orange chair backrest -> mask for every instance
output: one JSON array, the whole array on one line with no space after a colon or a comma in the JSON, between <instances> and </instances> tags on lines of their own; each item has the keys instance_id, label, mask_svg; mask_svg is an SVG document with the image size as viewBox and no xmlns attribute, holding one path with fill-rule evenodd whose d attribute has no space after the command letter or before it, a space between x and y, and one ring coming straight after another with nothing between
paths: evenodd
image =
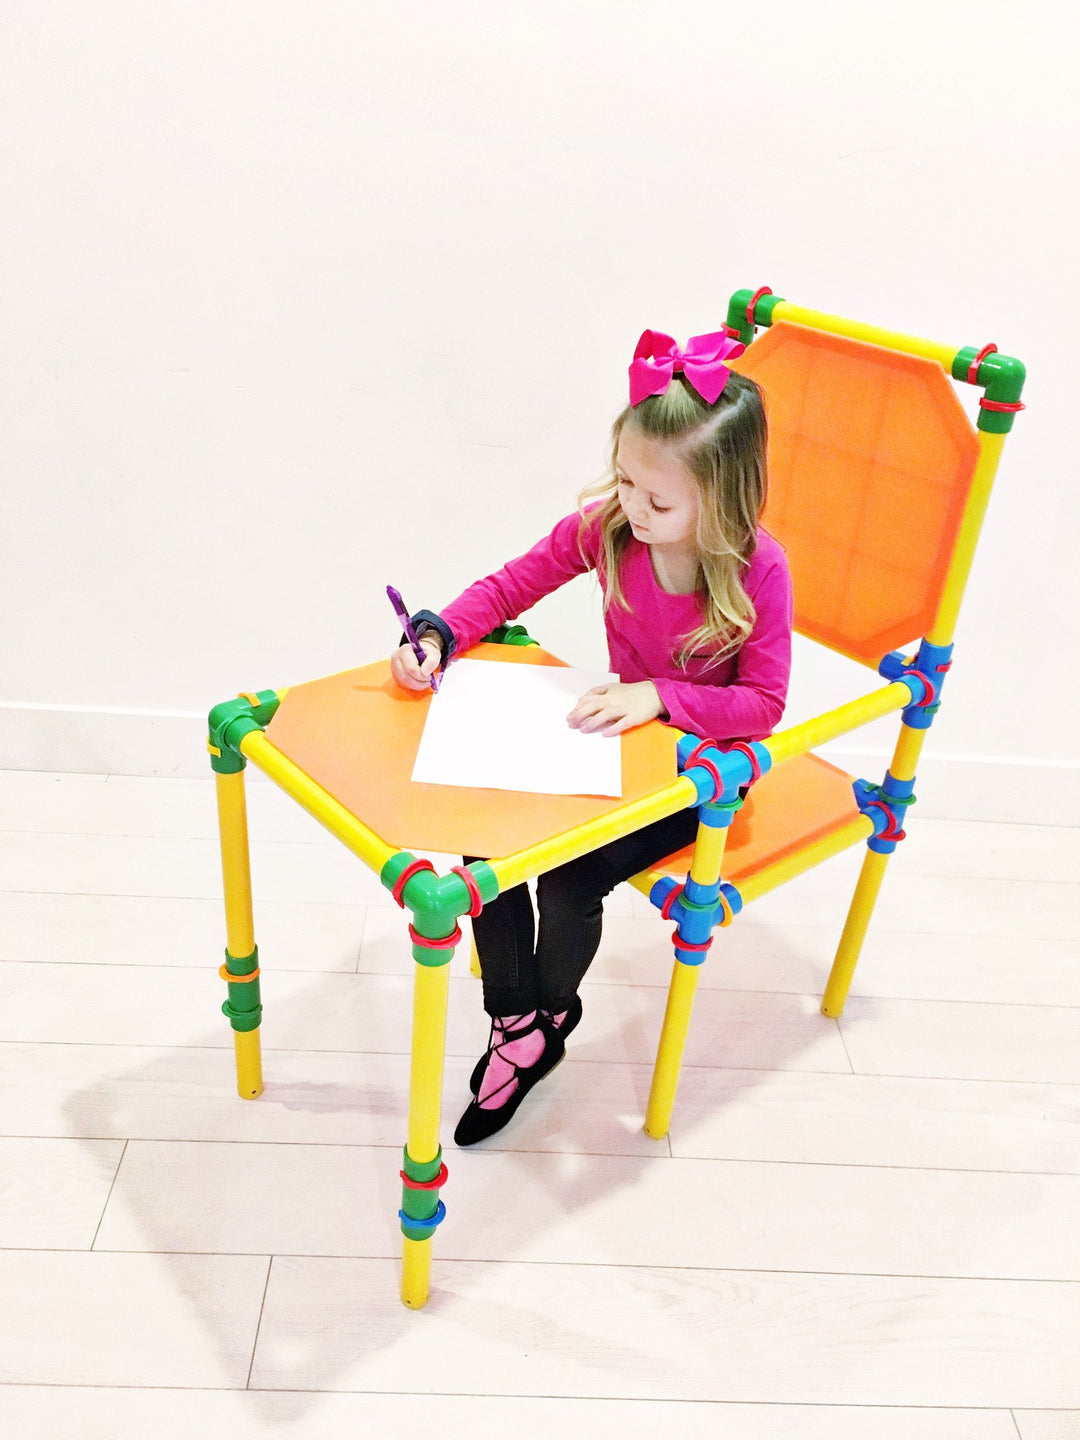
<instances>
[{"instance_id":1,"label":"orange chair backrest","mask_svg":"<svg viewBox=\"0 0 1080 1440\"><path fill-rule=\"evenodd\" d=\"M786 548L793 576L797 630L867 664L931 631L978 456L978 439L944 370L937 362L785 322L778 322L754 341L732 367L760 383L765 392L769 423L769 497L762 523Z\"/></svg>"}]
</instances>

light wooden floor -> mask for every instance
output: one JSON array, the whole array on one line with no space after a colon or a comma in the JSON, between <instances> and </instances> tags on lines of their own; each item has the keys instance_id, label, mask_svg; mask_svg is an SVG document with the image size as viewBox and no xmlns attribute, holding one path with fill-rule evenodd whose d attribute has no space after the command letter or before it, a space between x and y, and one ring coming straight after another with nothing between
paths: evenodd
<instances>
[{"instance_id":1,"label":"light wooden floor","mask_svg":"<svg viewBox=\"0 0 1080 1440\"><path fill-rule=\"evenodd\" d=\"M568 1061L536 1092L508 1133L472 1152L447 1147L449 1220L437 1234L433 1301L417 1314L397 1301L399 1187L412 969L403 917L374 879L265 781L249 785L257 927L263 971L266 1095L254 1104L236 1099L219 967L223 942L212 783L5 773L0 778L0 1428L4 1440L374 1436L546 1438L561 1433L792 1440L1058 1440L1080 1436L1080 831L913 820L892 867L846 1013L839 1023L820 1017L818 999L860 853L848 854L755 906L719 940L705 969L670 1140L656 1145L640 1129L668 973L667 926L629 889L616 894ZM476 981L454 959L446 1096L448 1138L487 1033Z\"/></svg>"}]
</instances>

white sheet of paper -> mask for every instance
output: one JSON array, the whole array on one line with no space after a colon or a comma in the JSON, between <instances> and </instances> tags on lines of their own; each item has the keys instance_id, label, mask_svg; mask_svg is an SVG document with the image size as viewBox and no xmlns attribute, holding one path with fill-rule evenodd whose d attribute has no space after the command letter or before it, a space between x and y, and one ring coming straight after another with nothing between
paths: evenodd
<instances>
[{"instance_id":1,"label":"white sheet of paper","mask_svg":"<svg viewBox=\"0 0 1080 1440\"><path fill-rule=\"evenodd\" d=\"M411 780L438 784L555 794L622 796L620 738L586 734L570 728L565 719L583 693L597 686L618 681L618 675L569 668L464 659L451 663L431 701Z\"/></svg>"}]
</instances>

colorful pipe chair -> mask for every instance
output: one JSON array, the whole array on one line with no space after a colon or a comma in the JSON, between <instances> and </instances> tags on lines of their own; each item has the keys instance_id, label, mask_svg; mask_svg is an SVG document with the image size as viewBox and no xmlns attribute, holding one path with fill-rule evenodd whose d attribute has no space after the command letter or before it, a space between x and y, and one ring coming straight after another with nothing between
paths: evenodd
<instances>
[{"instance_id":1,"label":"colorful pipe chair","mask_svg":"<svg viewBox=\"0 0 1080 1440\"><path fill-rule=\"evenodd\" d=\"M259 959L254 939L244 786L244 765L252 760L378 874L399 905L409 911L415 977L408 1131L402 1170L403 1302L419 1308L429 1294L432 1237L447 1212L439 1194L447 1176L439 1140L449 962L462 934L458 923L508 888L691 804L699 809L696 844L633 881L674 924L674 967L645 1121L646 1133L659 1140L668 1130L700 966L714 937L750 901L862 839L869 845L821 1006L826 1016L840 1015L889 856L902 838L922 743L938 709L951 660L954 628L1000 453L1020 403L1024 366L989 346L956 349L797 307L764 288L733 295L727 323L749 346L735 367L765 387L770 420L770 497L764 523L788 549L799 632L866 665L886 682L838 708L752 744L725 747L654 722L622 736L623 795L619 800L470 790L410 783L409 778L431 693L405 694L392 683L386 661L283 691L241 695L211 711L209 747L217 780L227 931L225 1012L234 1030L239 1094L252 1099L261 1093ZM893 758L881 783L852 778L810 752L812 748L895 711L902 718ZM505 628L471 654L508 663L559 664L518 627ZM438 873L412 850L500 857ZM981 388L977 429L969 422L949 378ZM750 783L750 800L740 811L739 791Z\"/></svg>"}]
</instances>

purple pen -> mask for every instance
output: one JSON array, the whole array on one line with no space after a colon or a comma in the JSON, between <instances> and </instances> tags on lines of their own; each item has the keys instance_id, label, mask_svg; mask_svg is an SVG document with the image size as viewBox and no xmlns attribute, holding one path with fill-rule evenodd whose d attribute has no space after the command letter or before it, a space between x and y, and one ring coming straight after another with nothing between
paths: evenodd
<instances>
[{"instance_id":1,"label":"purple pen","mask_svg":"<svg viewBox=\"0 0 1080 1440\"><path fill-rule=\"evenodd\" d=\"M428 653L420 643L400 593L395 587L388 585L386 591L395 612L402 626L405 635L421 667L428 657ZM437 676L434 672L429 678L432 691L437 693L439 688Z\"/></svg>"}]
</instances>

